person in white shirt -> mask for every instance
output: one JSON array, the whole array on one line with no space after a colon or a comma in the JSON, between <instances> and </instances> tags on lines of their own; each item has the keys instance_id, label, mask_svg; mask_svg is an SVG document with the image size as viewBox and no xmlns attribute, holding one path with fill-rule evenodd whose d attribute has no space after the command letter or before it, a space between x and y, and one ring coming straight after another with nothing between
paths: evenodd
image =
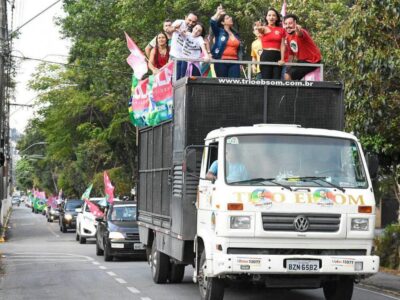
<instances>
[{"instance_id":1,"label":"person in white shirt","mask_svg":"<svg viewBox=\"0 0 400 300\"><path fill-rule=\"evenodd\" d=\"M184 20L178 20L174 21L172 25L169 29L169 31L172 35L170 51L170 57L178 59L182 57L182 53L183 45L185 41L185 32L191 32L193 27L196 25L198 17L195 13L191 12L187 14ZM180 74L182 61L177 61L176 79L182 78L185 74Z\"/></svg>"},{"instance_id":2,"label":"person in white shirt","mask_svg":"<svg viewBox=\"0 0 400 300\"><path fill-rule=\"evenodd\" d=\"M205 29L203 24L199 23L193 28L191 33L187 32L184 43L182 49L182 58L187 58L195 60L199 59L210 60L210 56L206 48L206 43L204 39L205 33ZM181 66L180 72L182 76L201 76L200 67L200 63L195 61L191 62L182 61Z\"/></svg>"}]
</instances>

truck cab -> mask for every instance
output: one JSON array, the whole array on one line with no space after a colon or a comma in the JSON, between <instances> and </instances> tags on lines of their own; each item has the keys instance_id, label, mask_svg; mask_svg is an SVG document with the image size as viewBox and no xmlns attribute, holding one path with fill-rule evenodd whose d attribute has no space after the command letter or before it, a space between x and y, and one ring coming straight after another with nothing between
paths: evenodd
<instances>
[{"instance_id":1,"label":"truck cab","mask_svg":"<svg viewBox=\"0 0 400 300\"><path fill-rule=\"evenodd\" d=\"M372 255L373 239L375 223L375 204L372 185L359 141L351 134L333 130L303 128L295 125L260 124L254 126L223 128L212 131L207 135L201 165L197 202L197 235L195 244L198 263L196 273L204 297L223 288L222 280L244 278L258 282L268 287L311 288L323 287L327 299L351 299L354 280L373 274L379 270L379 257ZM216 179L209 176L217 169ZM195 163L188 161L189 171Z\"/></svg>"}]
</instances>

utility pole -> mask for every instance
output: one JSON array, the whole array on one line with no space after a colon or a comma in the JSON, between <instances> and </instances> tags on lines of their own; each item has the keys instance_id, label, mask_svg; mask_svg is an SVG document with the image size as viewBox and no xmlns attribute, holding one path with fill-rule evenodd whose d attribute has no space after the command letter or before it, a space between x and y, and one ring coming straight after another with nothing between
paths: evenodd
<instances>
[{"instance_id":1,"label":"utility pole","mask_svg":"<svg viewBox=\"0 0 400 300\"><path fill-rule=\"evenodd\" d=\"M8 33L7 10L7 0L0 0L0 76L0 149L1 155L5 158L5 162L3 166L0 166L0 203L8 197L8 190L9 186L8 175L8 167L10 163L9 142L9 106L7 103L6 94L7 82L6 65L9 64L9 44ZM0 220L1 223L4 220Z\"/></svg>"}]
</instances>

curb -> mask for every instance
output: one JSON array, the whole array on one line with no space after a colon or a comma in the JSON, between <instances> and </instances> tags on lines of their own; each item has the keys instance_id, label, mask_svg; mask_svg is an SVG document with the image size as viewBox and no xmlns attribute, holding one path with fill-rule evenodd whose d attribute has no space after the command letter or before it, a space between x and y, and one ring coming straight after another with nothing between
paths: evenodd
<instances>
[{"instance_id":1,"label":"curb","mask_svg":"<svg viewBox=\"0 0 400 300\"><path fill-rule=\"evenodd\" d=\"M6 221L4 223L2 228L0 228L1 229L0 236L0 243L4 243L5 241L5 236L9 220L11 215L12 210L11 206L7 214Z\"/></svg>"},{"instance_id":2,"label":"curb","mask_svg":"<svg viewBox=\"0 0 400 300\"><path fill-rule=\"evenodd\" d=\"M377 292L381 292L391 296L400 297L400 291L398 290L396 291L392 289L390 289L377 285L363 283L359 283L356 285L362 288Z\"/></svg>"}]
</instances>

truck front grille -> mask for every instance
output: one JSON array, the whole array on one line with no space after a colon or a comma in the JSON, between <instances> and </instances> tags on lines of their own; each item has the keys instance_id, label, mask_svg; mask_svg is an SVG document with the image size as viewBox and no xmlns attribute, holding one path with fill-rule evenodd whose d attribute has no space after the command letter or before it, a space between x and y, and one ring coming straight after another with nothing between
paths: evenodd
<instances>
[{"instance_id":1,"label":"truck front grille","mask_svg":"<svg viewBox=\"0 0 400 300\"><path fill-rule=\"evenodd\" d=\"M263 227L265 231L277 231L294 232L298 231L295 226L295 219L301 216L307 219L309 223L307 229L302 232L337 232L340 227L340 214L324 214L302 213L262 213L262 217Z\"/></svg>"}]
</instances>

